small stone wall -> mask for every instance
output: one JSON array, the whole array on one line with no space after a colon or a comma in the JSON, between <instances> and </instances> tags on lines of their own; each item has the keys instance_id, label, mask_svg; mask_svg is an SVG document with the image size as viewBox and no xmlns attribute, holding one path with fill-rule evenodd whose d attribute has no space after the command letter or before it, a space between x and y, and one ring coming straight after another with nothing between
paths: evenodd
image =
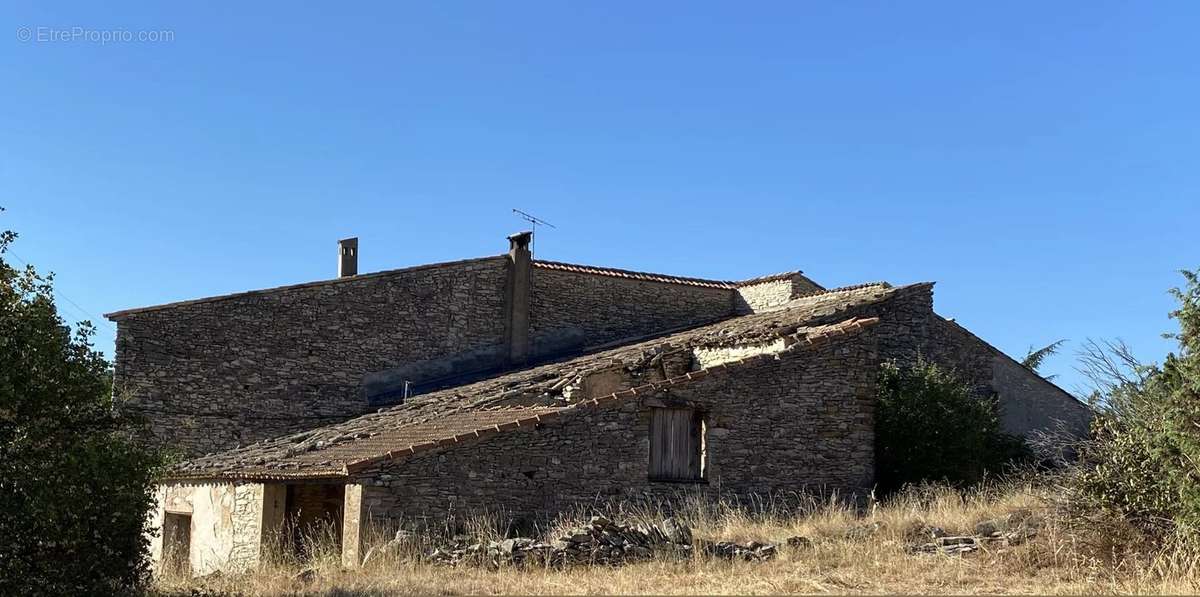
<instances>
[{"instance_id":1,"label":"small stone wall","mask_svg":"<svg viewBox=\"0 0 1200 597\"><path fill-rule=\"evenodd\" d=\"M203 575L219 570L226 571L252 567L260 561L264 525L272 521L264 519L264 498L269 497L267 487L259 483L235 482L212 482L208 483L176 483L160 486L156 489L156 507L149 513L151 532L149 537L152 562L157 565L161 560L163 548L161 529L167 512L189 514L191 527L188 563L192 574Z\"/></svg>"},{"instance_id":2,"label":"small stone wall","mask_svg":"<svg viewBox=\"0 0 1200 597\"><path fill-rule=\"evenodd\" d=\"M778 338L770 342L754 344L747 344L707 348L703 347L694 348L692 352L697 369L704 369L724 363L732 362L748 357L761 354L775 354L787 349L788 343L786 338Z\"/></svg>"},{"instance_id":3,"label":"small stone wall","mask_svg":"<svg viewBox=\"0 0 1200 597\"><path fill-rule=\"evenodd\" d=\"M740 286L736 289L735 304L737 313L752 313L759 312L780 306L798 297L822 290L823 289L801 274L797 273L789 276L775 279L769 278L765 281Z\"/></svg>"}]
</instances>

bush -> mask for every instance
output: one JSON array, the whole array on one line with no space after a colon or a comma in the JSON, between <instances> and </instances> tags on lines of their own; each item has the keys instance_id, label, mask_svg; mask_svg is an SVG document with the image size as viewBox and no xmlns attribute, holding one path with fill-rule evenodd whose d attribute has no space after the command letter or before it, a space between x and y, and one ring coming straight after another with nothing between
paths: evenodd
<instances>
[{"instance_id":1,"label":"bush","mask_svg":"<svg viewBox=\"0 0 1200 597\"><path fill-rule=\"evenodd\" d=\"M883 365L878 385L876 419L876 481L879 491L892 493L905 485L929 481L944 482L961 487L977 483L990 473L1000 472L1007 463L1028 457L1029 451L1022 440L1000 432L996 398L981 398L973 395L969 387L952 373L922 359L909 366L887 363Z\"/></svg>"},{"instance_id":2,"label":"bush","mask_svg":"<svg viewBox=\"0 0 1200 597\"><path fill-rule=\"evenodd\" d=\"M134 591L147 579L146 515L153 502L151 483L160 461L156 453L142 447L129 430L131 422L115 408L108 364L89 344L93 330L85 321L72 336L55 309L50 277L39 277L31 266L17 271L2 259L15 234L0 232L0 594L111 594Z\"/></svg>"},{"instance_id":3,"label":"bush","mask_svg":"<svg viewBox=\"0 0 1200 597\"><path fill-rule=\"evenodd\" d=\"M1196 540L1200 534L1200 280L1194 272L1185 271L1186 288L1172 290L1181 307L1170 315L1180 323L1180 333L1170 335L1179 341L1179 353L1168 355L1162 367L1139 364L1121 344L1091 345L1084 358L1093 380L1097 382L1098 414L1093 423L1091 438L1080 445L1081 466L1075 489L1102 509L1121 515L1142 529L1160 537L1174 533Z\"/></svg>"}]
</instances>

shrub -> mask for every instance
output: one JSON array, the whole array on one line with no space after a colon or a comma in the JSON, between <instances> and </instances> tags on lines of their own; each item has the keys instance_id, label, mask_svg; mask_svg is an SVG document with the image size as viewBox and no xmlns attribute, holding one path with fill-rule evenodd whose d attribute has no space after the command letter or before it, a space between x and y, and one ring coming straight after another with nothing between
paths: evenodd
<instances>
[{"instance_id":1,"label":"shrub","mask_svg":"<svg viewBox=\"0 0 1200 597\"><path fill-rule=\"evenodd\" d=\"M93 329L84 321L72 337L55 308L50 277L39 277L31 266L18 271L2 259L15 234L3 231L0 235L0 594L111 594L136 590L146 578L147 564L146 514L152 504L151 482L160 457L140 445L129 431L131 422L114 407L108 363L89 345Z\"/></svg>"},{"instance_id":2,"label":"shrub","mask_svg":"<svg viewBox=\"0 0 1200 597\"><path fill-rule=\"evenodd\" d=\"M951 372L923 359L907 366L891 363L883 364L878 385L876 419L876 483L881 492L891 493L905 485L929 481L949 483L960 487L974 484L984 479L987 474L1001 471L1005 464L1028 456L1029 452L1021 439L1000 432L996 398L983 398L973 395L969 387Z\"/></svg>"},{"instance_id":3,"label":"shrub","mask_svg":"<svg viewBox=\"0 0 1200 597\"><path fill-rule=\"evenodd\" d=\"M1174 532L1195 540L1200 533L1200 281L1196 273L1185 271L1186 288L1172 290L1181 307L1170 315L1179 322L1180 332L1169 336L1179 341L1179 354L1169 354L1161 367L1139 364L1121 344L1091 345L1091 350L1084 355L1092 379L1097 382L1098 415L1093 423L1091 438L1079 447L1082 464L1075 488L1101 508L1119 514L1153 535L1165 536Z\"/></svg>"}]
</instances>

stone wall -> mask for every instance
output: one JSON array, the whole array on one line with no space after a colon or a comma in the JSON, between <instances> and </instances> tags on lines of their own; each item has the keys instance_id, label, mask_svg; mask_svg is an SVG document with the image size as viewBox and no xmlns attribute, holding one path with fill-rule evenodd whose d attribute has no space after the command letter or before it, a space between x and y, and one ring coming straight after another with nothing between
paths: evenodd
<instances>
[{"instance_id":1,"label":"stone wall","mask_svg":"<svg viewBox=\"0 0 1200 597\"><path fill-rule=\"evenodd\" d=\"M894 297L880 303L850 310L845 315L882 318L877 327L881 358L909 363L921 356L953 371L969 384L978 396L996 396L999 401L1002 427L1006 432L1028 437L1038 432L1064 429L1081 436L1085 434L1092 415L1091 410L1066 392L1032 372L961 326L936 314L933 310L932 283L899 288Z\"/></svg>"},{"instance_id":2,"label":"stone wall","mask_svg":"<svg viewBox=\"0 0 1200 597\"><path fill-rule=\"evenodd\" d=\"M767 278L757 282L744 283L736 288L735 305L736 311L740 313L754 313L780 306L795 298L821 290L823 289L798 272L794 274Z\"/></svg>"},{"instance_id":3,"label":"stone wall","mask_svg":"<svg viewBox=\"0 0 1200 597\"><path fill-rule=\"evenodd\" d=\"M364 484L363 507L370 517L411 525L442 526L479 512L502 512L509 515L549 515L575 507L618 499L669 498L692 492L727 498L805 491L863 495L873 483L873 396L877 357L869 329L860 334L786 354L779 358L732 365L727 373L716 373L655 395L602 403L527 429L515 430L471 443L415 455L365 471L352 481ZM706 480L698 483L653 482L648 479L650 407L682 404L702 411L706 427Z\"/></svg>"},{"instance_id":4,"label":"stone wall","mask_svg":"<svg viewBox=\"0 0 1200 597\"><path fill-rule=\"evenodd\" d=\"M760 283L737 288L737 311L743 313L750 313L762 311L785 303L792 299L793 287L791 280L784 279Z\"/></svg>"},{"instance_id":5,"label":"stone wall","mask_svg":"<svg viewBox=\"0 0 1200 597\"><path fill-rule=\"evenodd\" d=\"M388 391L389 377L380 374L400 368L389 382L402 384L404 378L433 377L501 365L506 358L504 292L507 268L504 256L426 266L202 300L113 314L118 326L115 370L117 391L131 400L131 407L149 417L157 437L193 456L349 418L376 407L368 402L367 391Z\"/></svg>"},{"instance_id":6,"label":"stone wall","mask_svg":"<svg viewBox=\"0 0 1200 597\"><path fill-rule=\"evenodd\" d=\"M727 288L632 279L610 275L552 270L535 266L532 271L530 325L529 336L534 356L547 356L622 339L648 335L678 328L713 322L734 315L734 290Z\"/></svg>"},{"instance_id":7,"label":"stone wall","mask_svg":"<svg viewBox=\"0 0 1200 597\"><path fill-rule=\"evenodd\" d=\"M265 517L264 498L277 497L278 493L259 483L237 482L212 482L208 483L174 483L156 488L156 506L150 513L150 550L152 562L156 565L161 561L163 547L161 530L166 512L186 514L190 516L190 543L188 547L188 561L192 574L201 575L220 570L226 571L254 567L261 559L264 530L270 530L273 521Z\"/></svg>"}]
</instances>

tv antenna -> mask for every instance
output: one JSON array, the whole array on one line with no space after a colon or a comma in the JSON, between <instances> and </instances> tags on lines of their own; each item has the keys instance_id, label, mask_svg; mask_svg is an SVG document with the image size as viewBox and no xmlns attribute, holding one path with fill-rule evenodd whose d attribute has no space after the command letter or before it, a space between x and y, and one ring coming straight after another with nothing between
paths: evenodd
<instances>
[{"instance_id":1,"label":"tv antenna","mask_svg":"<svg viewBox=\"0 0 1200 597\"><path fill-rule=\"evenodd\" d=\"M512 212L522 219L523 219L531 223L534 233L531 245L531 254L534 253L537 237L536 230L538 225L542 225L556 230L556 226L546 221L518 209L513 208Z\"/></svg>"}]
</instances>

